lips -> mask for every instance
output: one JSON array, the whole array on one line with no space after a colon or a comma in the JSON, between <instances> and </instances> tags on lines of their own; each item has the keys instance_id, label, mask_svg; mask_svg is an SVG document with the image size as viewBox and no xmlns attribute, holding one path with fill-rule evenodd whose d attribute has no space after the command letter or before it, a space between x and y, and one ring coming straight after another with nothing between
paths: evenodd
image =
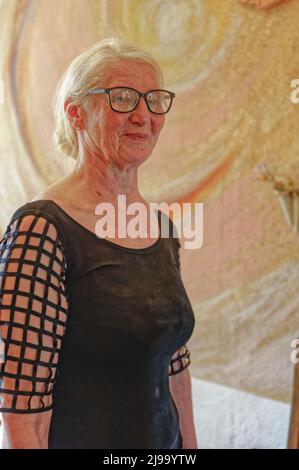
<instances>
[{"instance_id":1,"label":"lips","mask_svg":"<svg viewBox=\"0 0 299 470\"><path fill-rule=\"evenodd\" d=\"M131 139L135 140L144 141L148 140L149 136L147 134L139 133L126 133L128 134L124 134Z\"/></svg>"}]
</instances>

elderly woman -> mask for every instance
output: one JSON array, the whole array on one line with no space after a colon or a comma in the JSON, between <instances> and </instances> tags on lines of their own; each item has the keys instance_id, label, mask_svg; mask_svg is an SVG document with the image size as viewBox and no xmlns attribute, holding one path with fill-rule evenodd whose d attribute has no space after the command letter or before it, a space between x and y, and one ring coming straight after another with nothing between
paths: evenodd
<instances>
[{"instance_id":1,"label":"elderly woman","mask_svg":"<svg viewBox=\"0 0 299 470\"><path fill-rule=\"evenodd\" d=\"M71 172L14 212L0 245L0 260L2 279L0 296L1 334L4 344L4 361L1 367L0 410L4 416L4 448L75 448L130 449L197 448L192 407L189 351L185 343L192 335L195 322L194 315L180 276L179 240L174 236L175 227L168 216L158 210L159 234L155 239L147 232L143 238L105 236L104 231L94 230L99 218L94 209L101 203L109 203L118 211L118 195L125 195L127 204L140 203L146 210L144 223L149 221L149 204L142 196L138 188L138 167L151 156L175 93L163 89L163 77L159 66L150 54L123 40L107 38L79 56L71 63L58 84L55 103L56 130L55 137L58 151L76 160ZM172 228L170 237L161 237L161 221L166 218Z\"/></svg>"}]
</instances>

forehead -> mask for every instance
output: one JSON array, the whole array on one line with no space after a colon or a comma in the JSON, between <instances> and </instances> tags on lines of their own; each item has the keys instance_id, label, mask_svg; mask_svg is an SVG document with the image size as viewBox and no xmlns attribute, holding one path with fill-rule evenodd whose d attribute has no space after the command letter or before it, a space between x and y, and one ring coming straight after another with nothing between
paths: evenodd
<instances>
[{"instance_id":1,"label":"forehead","mask_svg":"<svg viewBox=\"0 0 299 470\"><path fill-rule=\"evenodd\" d=\"M107 87L120 86L130 86L137 89L141 91L158 87L158 81L154 70L151 65L142 63L131 62L122 62L116 66L114 66L109 77L107 81Z\"/></svg>"}]
</instances>

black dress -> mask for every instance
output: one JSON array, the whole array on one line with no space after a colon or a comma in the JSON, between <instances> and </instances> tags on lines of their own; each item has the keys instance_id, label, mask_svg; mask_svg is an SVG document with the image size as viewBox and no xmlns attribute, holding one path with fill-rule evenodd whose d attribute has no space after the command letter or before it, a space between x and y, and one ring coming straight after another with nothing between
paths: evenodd
<instances>
[{"instance_id":1,"label":"black dress","mask_svg":"<svg viewBox=\"0 0 299 470\"><path fill-rule=\"evenodd\" d=\"M182 438L180 431L178 411L169 389L169 375L179 373L190 364L190 353L185 343L191 337L195 323L194 314L180 275L179 240L172 235L168 238L161 237L161 216L173 227L172 221L159 210L160 238L152 245L144 249L126 248L99 237L76 221L52 200L39 200L22 205L13 215L0 244L0 328L5 361L0 365L0 412L33 413L53 410L49 434L49 448L146 449L181 448Z\"/></svg>"}]
</instances>

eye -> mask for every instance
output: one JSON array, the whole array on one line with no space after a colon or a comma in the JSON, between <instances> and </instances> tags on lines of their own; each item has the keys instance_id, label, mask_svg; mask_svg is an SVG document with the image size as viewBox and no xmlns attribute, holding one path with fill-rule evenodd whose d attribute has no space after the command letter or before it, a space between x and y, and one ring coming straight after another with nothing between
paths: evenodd
<instances>
[{"instance_id":1,"label":"eye","mask_svg":"<svg viewBox=\"0 0 299 470\"><path fill-rule=\"evenodd\" d=\"M113 100L118 102L119 103L134 103L135 99L135 94L131 93L128 89L127 91L121 91L115 94L114 93Z\"/></svg>"},{"instance_id":2,"label":"eye","mask_svg":"<svg viewBox=\"0 0 299 470\"><path fill-rule=\"evenodd\" d=\"M160 102L160 100L157 94L154 94L152 93L148 95L148 101L153 104L156 104Z\"/></svg>"}]
</instances>

